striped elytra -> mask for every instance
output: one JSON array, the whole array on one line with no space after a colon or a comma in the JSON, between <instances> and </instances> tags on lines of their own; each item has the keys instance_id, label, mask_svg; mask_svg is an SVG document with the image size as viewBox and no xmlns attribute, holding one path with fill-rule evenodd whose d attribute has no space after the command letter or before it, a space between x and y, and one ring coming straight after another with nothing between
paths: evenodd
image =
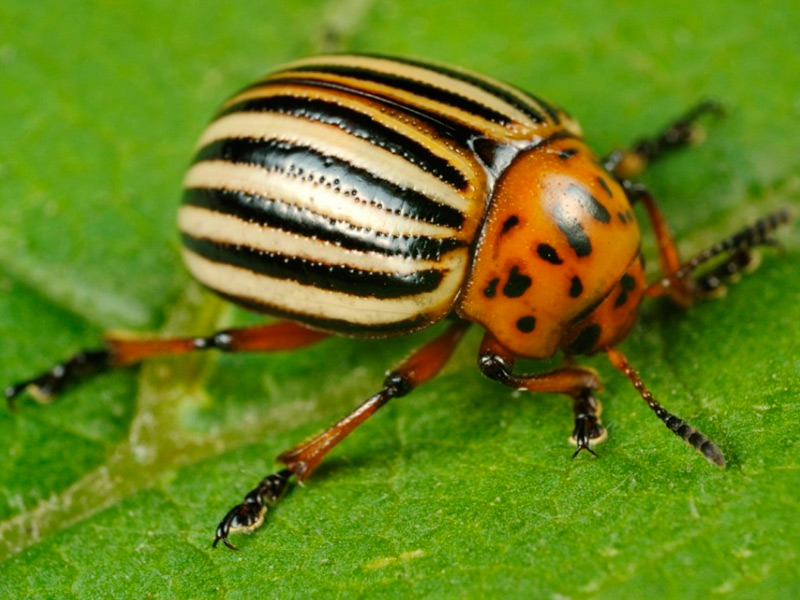
<instances>
[{"instance_id":1,"label":"striped elytra","mask_svg":"<svg viewBox=\"0 0 800 600\"><path fill-rule=\"evenodd\" d=\"M578 175L555 207L546 207L540 217L562 225L562 232L537 231L532 219L538 208L524 209L506 221L507 240L484 241L493 229L487 215L524 203L541 204L543 199L523 189L511 203L501 200L511 173L557 156L558 166L580 174L594 158L580 141L580 126L562 110L500 81L458 69L406 59L359 55L332 55L301 60L282 67L229 98L199 140L195 159L185 179L185 194L179 217L185 263L198 280L221 295L248 308L288 318L330 332L354 335L402 334L429 325L453 313L518 341L506 345L529 356L551 355L556 349L555 331L611 289L613 276L592 283L592 274L582 278L588 294L572 299L575 260L588 254L584 219L630 209L621 190L607 209L595 197L614 182L591 182L593 191L584 188ZM554 295L528 290L539 277L517 274L523 268L553 270L563 255L568 264L543 278L563 279L563 295L570 305L560 318L546 318L536 300ZM513 256L492 263L492 275L480 289L488 287L495 276L503 280L493 304L470 284L487 276L480 257L491 250ZM610 268L623 273L636 254L627 250ZM576 234L584 240L574 256L560 246L574 244ZM531 323L531 312L538 312L537 327L517 327L517 322ZM501 305L510 298L520 299L510 313ZM638 230L633 226L630 245L638 249ZM549 249L544 263L535 253L536 247ZM496 325L494 313L504 313L505 322Z\"/></svg>"}]
</instances>

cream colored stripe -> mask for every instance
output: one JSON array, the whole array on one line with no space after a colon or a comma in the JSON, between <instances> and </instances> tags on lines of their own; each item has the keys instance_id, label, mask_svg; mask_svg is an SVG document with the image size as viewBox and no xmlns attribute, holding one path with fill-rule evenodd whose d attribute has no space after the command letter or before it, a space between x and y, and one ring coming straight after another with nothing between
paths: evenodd
<instances>
[{"instance_id":1,"label":"cream colored stripe","mask_svg":"<svg viewBox=\"0 0 800 600\"><path fill-rule=\"evenodd\" d=\"M180 208L178 215L178 223L181 231L195 237L209 239L216 242L246 246L257 250L307 259L311 261L337 265L344 265L355 269L404 275L427 269L453 269L458 257L452 252L447 254L441 262L429 260L418 260L372 252L357 251L343 248L332 243L241 220L237 217L194 206L185 205Z\"/></svg>"},{"instance_id":2,"label":"cream colored stripe","mask_svg":"<svg viewBox=\"0 0 800 600\"><path fill-rule=\"evenodd\" d=\"M238 191L271 199L335 220L391 236L424 236L436 238L456 237L460 238L465 234L450 228L420 221L369 204L362 199L346 196L331 188L258 166L225 162L220 160L199 162L193 165L186 174L183 185L188 188L205 188Z\"/></svg>"},{"instance_id":3,"label":"cream colored stripe","mask_svg":"<svg viewBox=\"0 0 800 600\"><path fill-rule=\"evenodd\" d=\"M321 72L301 71L279 73L264 80L265 83L279 82L281 78L305 77L316 81L331 82L353 90L357 90L373 94L379 97L389 98L405 107L418 109L443 116L443 120L454 121L481 132L492 139L503 141L529 138L534 131L533 127L526 123L512 123L506 126L489 121L474 114L454 107L450 105L421 96L390 86L362 80L355 77L348 77Z\"/></svg>"},{"instance_id":4,"label":"cream colored stripe","mask_svg":"<svg viewBox=\"0 0 800 600\"><path fill-rule=\"evenodd\" d=\"M222 107L227 108L243 101L281 96L285 96L332 102L358 112L395 131L399 134L421 145L437 156L443 158L464 175L465 179L476 187L481 187L486 173L477 165L470 153L468 158L438 138L426 135L412 124L402 121L391 114L374 106L362 97L334 90L322 90L307 86L291 85L282 85L275 83L268 86L248 89L228 100Z\"/></svg>"},{"instance_id":5,"label":"cream colored stripe","mask_svg":"<svg viewBox=\"0 0 800 600\"><path fill-rule=\"evenodd\" d=\"M322 319L336 319L364 325L377 325L398 322L423 314L432 318L441 317L449 311L463 279L467 253L462 253L453 270L446 274L439 287L434 291L409 297L393 299L382 299L354 296L303 285L289 280L276 279L236 267L210 261L183 247L182 252L185 263L194 276L211 288L226 294L294 313L307 315Z\"/></svg>"},{"instance_id":6,"label":"cream colored stripe","mask_svg":"<svg viewBox=\"0 0 800 600\"><path fill-rule=\"evenodd\" d=\"M362 68L400 76L419 81L436 88L448 91L469 99L508 117L514 121L535 127L535 122L526 114L502 99L480 88L469 83L423 67L395 61L390 59L355 55L331 55L313 57L289 63L285 68L290 69L303 66L328 65Z\"/></svg>"},{"instance_id":7,"label":"cream colored stripe","mask_svg":"<svg viewBox=\"0 0 800 600\"><path fill-rule=\"evenodd\" d=\"M264 113L235 113L223 117L212 123L205 131L198 143L198 148L218 140L230 138L277 139L313 148L324 155L338 158L398 185L418 191L436 201L464 212L470 208L468 200L447 184L401 157L375 146L369 142L355 137L335 126L312 122L306 119L283 115Z\"/></svg>"}]
</instances>

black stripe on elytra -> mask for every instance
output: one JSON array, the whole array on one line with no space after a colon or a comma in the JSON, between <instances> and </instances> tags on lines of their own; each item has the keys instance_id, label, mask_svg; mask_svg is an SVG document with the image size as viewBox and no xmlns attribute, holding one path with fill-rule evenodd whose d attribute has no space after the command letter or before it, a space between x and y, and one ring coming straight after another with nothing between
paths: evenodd
<instances>
[{"instance_id":1,"label":"black stripe on elytra","mask_svg":"<svg viewBox=\"0 0 800 600\"><path fill-rule=\"evenodd\" d=\"M406 115L422 122L432 130L439 138L448 140L465 147L473 140L484 133L464 123L452 120L448 115L429 111L420 107L409 106L385 94L352 87L339 83L306 77L276 77L257 82L240 91L237 95L247 91L274 86L294 85L321 90L333 90L337 92L363 98L386 107L388 111L402 119Z\"/></svg>"},{"instance_id":2,"label":"black stripe on elytra","mask_svg":"<svg viewBox=\"0 0 800 600\"><path fill-rule=\"evenodd\" d=\"M508 279L502 290L505 296L511 298L516 298L522 296L532 284L531 278L519 272L519 267L513 266L509 274Z\"/></svg>"},{"instance_id":3,"label":"black stripe on elytra","mask_svg":"<svg viewBox=\"0 0 800 600\"><path fill-rule=\"evenodd\" d=\"M592 324L581 331L568 348L568 353L573 354L582 354L591 352L595 347L602 334L602 330L599 324Z\"/></svg>"},{"instance_id":4,"label":"black stripe on elytra","mask_svg":"<svg viewBox=\"0 0 800 600\"><path fill-rule=\"evenodd\" d=\"M226 109L219 116L237 112L270 112L298 117L335 126L352 135L402 157L409 162L432 174L442 181L459 190L465 190L468 184L465 175L444 158L435 154L414 139L410 138L358 111L333 101L287 95L244 100Z\"/></svg>"},{"instance_id":5,"label":"black stripe on elytra","mask_svg":"<svg viewBox=\"0 0 800 600\"><path fill-rule=\"evenodd\" d=\"M352 200L363 199L387 211L436 225L460 229L464 222L464 216L459 210L439 203L420 192L395 184L339 158L328 156L312 148L276 139L228 138L213 142L199 150L195 158L195 162L207 160L223 160L238 164L255 165L294 176L321 182L321 177L335 187L340 187L343 192L357 195Z\"/></svg>"},{"instance_id":6,"label":"black stripe on elytra","mask_svg":"<svg viewBox=\"0 0 800 600\"><path fill-rule=\"evenodd\" d=\"M563 264L563 261L558 254L556 250L552 246L548 244L543 243L538 245L537 249L537 253L539 257L548 262L555 265Z\"/></svg>"},{"instance_id":7,"label":"black stripe on elytra","mask_svg":"<svg viewBox=\"0 0 800 600\"><path fill-rule=\"evenodd\" d=\"M489 121L505 126L512 122L509 117L465 96L431 85L423 81L413 79L395 74L367 68L325 64L314 64L292 68L291 72L301 72L306 71L327 73L386 86L413 94L469 113Z\"/></svg>"},{"instance_id":8,"label":"black stripe on elytra","mask_svg":"<svg viewBox=\"0 0 800 600\"><path fill-rule=\"evenodd\" d=\"M611 216L608 210L590 193L586 189L579 185L571 184L567 188L567 194L595 219L605 224L610 223Z\"/></svg>"},{"instance_id":9,"label":"black stripe on elytra","mask_svg":"<svg viewBox=\"0 0 800 600\"><path fill-rule=\"evenodd\" d=\"M500 86L495 84L489 79L476 76L470 73L438 64L430 64L424 61L417 60L403 57L383 56L375 54L375 58L382 58L423 68L472 85L499 98L527 115L533 120L540 123L544 122L545 118L532 104L526 103L523 99ZM533 102L546 111L554 123L560 123L557 111L552 105L533 95L510 84L506 84L518 91L524 96L529 97Z\"/></svg>"},{"instance_id":10,"label":"black stripe on elytra","mask_svg":"<svg viewBox=\"0 0 800 600\"><path fill-rule=\"evenodd\" d=\"M246 246L223 243L203 238L198 238L182 233L182 241L187 248L213 262L228 264L277 279L288 280L304 285L355 296L389 299L406 297L433 291L439 287L444 274L439 270L422 270L409 274L368 271L341 264L322 263L294 256L259 250Z\"/></svg>"},{"instance_id":11,"label":"black stripe on elytra","mask_svg":"<svg viewBox=\"0 0 800 600\"><path fill-rule=\"evenodd\" d=\"M223 298L252 312L268 314L277 317L284 318L307 325L316 329L329 332L355 336L361 335L371 337L397 335L414 331L430 325L431 321L424 315L419 314L409 319L373 324L363 324L337 319L326 319L306 314L289 311L254 299L227 294L206 286Z\"/></svg>"},{"instance_id":12,"label":"black stripe on elytra","mask_svg":"<svg viewBox=\"0 0 800 600\"><path fill-rule=\"evenodd\" d=\"M336 220L316 214L307 209L297 207L272 199L239 191L192 188L185 190L183 203L235 216L247 222L260 224L306 237L328 242L347 249L425 260L438 260L445 254L465 245L454 237L438 239L421 236L391 236L353 225L344 221Z\"/></svg>"}]
</instances>

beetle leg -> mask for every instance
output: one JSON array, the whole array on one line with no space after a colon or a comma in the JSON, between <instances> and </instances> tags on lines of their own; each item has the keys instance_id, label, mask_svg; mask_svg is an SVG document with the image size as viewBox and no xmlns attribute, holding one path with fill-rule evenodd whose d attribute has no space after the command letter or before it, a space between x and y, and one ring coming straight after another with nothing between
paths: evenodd
<instances>
[{"instance_id":1,"label":"beetle leg","mask_svg":"<svg viewBox=\"0 0 800 600\"><path fill-rule=\"evenodd\" d=\"M105 346L99 349L80 352L39 375L6 388L5 396L11 407L15 397L27 390L38 402L48 402L67 387L72 384L109 369L133 365L150 358L187 353L197 350L215 349L226 352L267 352L293 349L309 345L328 336L328 334L312 330L292 322L280 322L260 326L224 330L207 337L196 337L167 339L137 338L118 333L110 333L104 338Z\"/></svg>"},{"instance_id":2,"label":"beetle leg","mask_svg":"<svg viewBox=\"0 0 800 600\"><path fill-rule=\"evenodd\" d=\"M630 149L616 150L603 159L604 167L619 179L626 179L637 176L647 167L649 163L661 157L670 151L684 147L692 143L702 140L705 131L697 124L697 119L707 113L720 114L724 113L722 106L716 102L707 100L699 103L686 113L671 123L655 136L643 138L634 143Z\"/></svg>"},{"instance_id":3,"label":"beetle leg","mask_svg":"<svg viewBox=\"0 0 800 600\"><path fill-rule=\"evenodd\" d=\"M641 379L638 373L629 364L626 357L619 351L613 348L606 349L608 358L612 365L630 379L635 387L649 407L669 429L698 451L710 462L720 467L725 467L725 458L720 449L705 435L696 428L663 408L654 398Z\"/></svg>"},{"instance_id":4,"label":"beetle leg","mask_svg":"<svg viewBox=\"0 0 800 600\"><path fill-rule=\"evenodd\" d=\"M536 392L563 393L573 397L574 427L571 440L577 447L573 457L583 450L591 451L590 444L596 444L605 440L606 432L600 421L601 407L594 394L601 386L596 372L586 367L572 366L541 374L525 375L514 375L513 370L515 359L514 355L500 345L492 335L487 333L482 342L478 360L479 368L485 376L512 388Z\"/></svg>"},{"instance_id":5,"label":"beetle leg","mask_svg":"<svg viewBox=\"0 0 800 600\"><path fill-rule=\"evenodd\" d=\"M764 216L748 226L697 254L687 261L682 262L677 246L658 205L646 186L625 180L622 184L632 203L638 201L644 205L654 231L662 275L660 279L648 286L645 293L651 297L669 296L676 304L686 307L698 299L711 296L724 290L724 283L744 270L754 268L752 249L758 246L778 245L772 235L777 228L790 222L794 217L793 211L784 208ZM719 255L727 255L724 260L710 270L694 278L690 277L699 267Z\"/></svg>"},{"instance_id":6,"label":"beetle leg","mask_svg":"<svg viewBox=\"0 0 800 600\"><path fill-rule=\"evenodd\" d=\"M764 216L748 226L705 249L681 264L672 272L665 271L664 276L650 285L645 291L649 296L656 297L667 294L684 306L698 299L717 295L725 290L724 284L735 279L742 271L754 269L757 265L753 249L759 246L775 246L779 243L774 239L773 234L777 228L790 222L794 216L791 210L784 208ZM692 276L701 265L720 255L724 256L723 260L705 272L693 278Z\"/></svg>"},{"instance_id":7,"label":"beetle leg","mask_svg":"<svg viewBox=\"0 0 800 600\"><path fill-rule=\"evenodd\" d=\"M680 268L681 262L679 251L668 225L656 201L645 185L624 180L622 184L632 203L641 202L644 206L650 221L655 237L662 276L664 279L672 277ZM671 287L665 288L665 292L678 304L682 306L688 306L691 302L691 295L682 279Z\"/></svg>"},{"instance_id":8,"label":"beetle leg","mask_svg":"<svg viewBox=\"0 0 800 600\"><path fill-rule=\"evenodd\" d=\"M278 501L288 486L289 478L293 475L302 481L310 475L327 453L357 427L391 399L406 395L416 387L438 374L451 356L470 324L465 321L458 321L403 361L397 368L387 374L382 389L332 426L310 440L280 454L278 458L287 468L268 476L246 495L244 501L229 511L217 527L213 547L221 541L231 549L236 549L227 538L231 532L249 532L261 526L268 507Z\"/></svg>"}]
</instances>

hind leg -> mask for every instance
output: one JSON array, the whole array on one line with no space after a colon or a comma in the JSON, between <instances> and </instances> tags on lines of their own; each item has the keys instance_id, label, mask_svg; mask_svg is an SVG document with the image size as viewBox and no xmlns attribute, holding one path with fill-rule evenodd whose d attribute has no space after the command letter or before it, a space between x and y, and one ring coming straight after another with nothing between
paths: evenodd
<instances>
[{"instance_id":1,"label":"hind leg","mask_svg":"<svg viewBox=\"0 0 800 600\"><path fill-rule=\"evenodd\" d=\"M5 390L5 397L11 407L16 397L26 391L38 401L44 403L50 401L67 387L110 369L132 365L154 357L181 354L199 350L215 349L226 352L269 352L294 349L312 344L328 336L328 334L312 330L291 322L280 322L260 326L224 330L207 337L197 337L162 339L158 338L138 338L117 334L107 334L102 348L82 351L52 367L47 371L29 379L9 386Z\"/></svg>"}]
</instances>

